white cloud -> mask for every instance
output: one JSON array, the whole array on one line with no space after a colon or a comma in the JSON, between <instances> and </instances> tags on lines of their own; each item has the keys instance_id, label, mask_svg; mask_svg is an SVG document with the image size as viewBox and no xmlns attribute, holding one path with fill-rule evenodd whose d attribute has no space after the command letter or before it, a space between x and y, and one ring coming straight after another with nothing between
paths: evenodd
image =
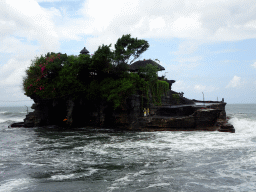
<instances>
[{"instance_id":1,"label":"white cloud","mask_svg":"<svg viewBox=\"0 0 256 192\"><path fill-rule=\"evenodd\" d=\"M202 60L202 57L200 56L195 56L191 57L186 57L188 58L183 57L183 58L177 60L181 63L196 63Z\"/></svg>"},{"instance_id":2,"label":"white cloud","mask_svg":"<svg viewBox=\"0 0 256 192\"><path fill-rule=\"evenodd\" d=\"M199 85L195 85L194 88L195 90L200 92L205 91L206 87L207 86Z\"/></svg>"},{"instance_id":3,"label":"white cloud","mask_svg":"<svg viewBox=\"0 0 256 192\"><path fill-rule=\"evenodd\" d=\"M0 1L0 6L1 10L0 15L0 41L1 45L0 50L0 54L3 55L8 54L9 56L5 63L0 63L0 86L21 86L22 78L25 74L25 70L31 63L31 59L35 59L34 58L36 54L41 54L45 53L49 51L54 51L58 50L59 44L59 39L53 22L52 21L53 16L59 15L58 10L53 8L47 10L40 7L36 1L27 0L21 1Z\"/></svg>"},{"instance_id":4,"label":"white cloud","mask_svg":"<svg viewBox=\"0 0 256 192\"><path fill-rule=\"evenodd\" d=\"M255 63L251 65L252 67L256 68L256 62L253 62Z\"/></svg>"},{"instance_id":5,"label":"white cloud","mask_svg":"<svg viewBox=\"0 0 256 192\"><path fill-rule=\"evenodd\" d=\"M0 34L0 41L2 41L7 37L11 35L16 36L23 37L30 41L37 40L41 46L41 49L45 52L54 50L58 49L59 45L59 41L54 24L51 19L51 14L39 6L37 2L29 0L17 1L9 1L1 1L0 4L1 9L0 16L0 21L1 19L0 26L1 29ZM50 11L53 13L53 10Z\"/></svg>"},{"instance_id":6,"label":"white cloud","mask_svg":"<svg viewBox=\"0 0 256 192\"><path fill-rule=\"evenodd\" d=\"M256 37L256 16L254 13L256 10L256 5L253 0L242 1L236 0L227 2L223 0L215 1L194 1L176 0L172 1L140 0L129 1L127 0L122 1L114 0L107 1L95 0L87 0L79 12L92 23L90 27L95 35L100 39L104 36L108 36L112 34L115 40L123 34L132 33L132 35L142 38L174 38L184 38L192 40L196 40L194 47L199 42L226 41L240 40ZM97 42L96 37L93 39Z\"/></svg>"},{"instance_id":7,"label":"white cloud","mask_svg":"<svg viewBox=\"0 0 256 192\"><path fill-rule=\"evenodd\" d=\"M172 27L173 35L176 37L185 38L183 37L199 36L198 31L199 33L203 33L202 26L201 28L202 23L200 22L200 18L199 14L193 13L187 17L181 16L172 22ZM202 35L204 34L200 34Z\"/></svg>"},{"instance_id":8,"label":"white cloud","mask_svg":"<svg viewBox=\"0 0 256 192\"><path fill-rule=\"evenodd\" d=\"M151 19L149 22L149 27L151 32L153 29L163 29L164 28L166 24L165 25L165 21L162 17L158 17L158 18Z\"/></svg>"},{"instance_id":9,"label":"white cloud","mask_svg":"<svg viewBox=\"0 0 256 192\"><path fill-rule=\"evenodd\" d=\"M25 71L27 67L31 64L29 60L25 61L22 61L16 58L14 59L9 59L8 62L0 67L0 85L21 85L22 79L22 78L25 74Z\"/></svg>"},{"instance_id":10,"label":"white cloud","mask_svg":"<svg viewBox=\"0 0 256 192\"><path fill-rule=\"evenodd\" d=\"M186 85L184 81L180 80L176 81L172 86L172 90L173 90L178 92L187 90L190 86Z\"/></svg>"},{"instance_id":11,"label":"white cloud","mask_svg":"<svg viewBox=\"0 0 256 192\"><path fill-rule=\"evenodd\" d=\"M134 37L143 38L160 38L164 39L179 38L183 39L182 43L178 46L178 51L171 53L177 55L190 54L196 51L199 45L207 42L234 41L252 38L256 38L256 4L254 0L246 0L242 1L238 0L229 1L221 0L194 1L180 0L165 1L151 0L112 0L108 1L98 0L88 0L83 3L80 10L76 10L75 17L67 14L69 9L64 9L57 7L44 8L40 7L39 2L52 2L60 0L26 0L20 1L4 0L0 2L0 44L1 42L0 52L1 56L7 53L12 55L3 66L0 63L0 85L3 86L4 84L17 85L21 80L17 77L21 75L26 66L30 64L30 60L34 58L35 54L45 53L49 51L57 52L59 48L60 40L71 40L82 41L82 37L91 36L85 40L86 47L91 53L97 49L100 44L114 44L118 38L125 34L129 33ZM201 64L202 57L197 56L195 57L180 57L171 65L163 65L169 73L167 75L174 79L177 74L186 76L187 70L192 70ZM211 86L196 84L195 86L191 86L191 90L210 92L217 89ZM241 77L235 76L226 87L238 87L241 83ZM173 86L178 85L177 89L188 88L183 81L177 81ZM256 68L256 62L251 66Z\"/></svg>"},{"instance_id":12,"label":"white cloud","mask_svg":"<svg viewBox=\"0 0 256 192\"><path fill-rule=\"evenodd\" d=\"M166 70L164 71L172 71L176 73L180 73L185 71L192 70L199 66L200 65L200 61L203 59L202 56L193 56L191 57L179 57L176 59L171 60L168 64L161 62L160 61L160 65L164 66ZM169 64L170 63L172 64Z\"/></svg>"},{"instance_id":13,"label":"white cloud","mask_svg":"<svg viewBox=\"0 0 256 192\"><path fill-rule=\"evenodd\" d=\"M39 50L40 46L38 45L34 45L27 42L21 42L24 40L16 37L6 37L2 42L0 49L0 53L5 54L7 53L12 54L12 58L18 58L19 60L33 58L35 55L37 50Z\"/></svg>"},{"instance_id":14,"label":"white cloud","mask_svg":"<svg viewBox=\"0 0 256 192\"><path fill-rule=\"evenodd\" d=\"M59 47L59 39L53 19L61 16L59 11L55 8L45 9L39 6L37 2L33 0L14 1L10 0L0 1L0 10L1 8L0 16L0 56L4 59L0 61L0 84L1 100L30 100L23 94L22 87L22 79L25 74L25 70L31 63L31 59L35 59L35 55L43 54L50 51L58 51Z\"/></svg>"},{"instance_id":15,"label":"white cloud","mask_svg":"<svg viewBox=\"0 0 256 192\"><path fill-rule=\"evenodd\" d=\"M196 51L198 47L198 46L202 43L194 40L187 40L179 44L178 50L174 52L172 52L170 53L176 55L191 54Z\"/></svg>"},{"instance_id":16,"label":"white cloud","mask_svg":"<svg viewBox=\"0 0 256 192\"><path fill-rule=\"evenodd\" d=\"M60 2L62 0L35 0L40 3L41 2Z\"/></svg>"},{"instance_id":17,"label":"white cloud","mask_svg":"<svg viewBox=\"0 0 256 192\"><path fill-rule=\"evenodd\" d=\"M212 92L217 90L220 89L213 86L207 86L198 84L194 86L194 90L198 92Z\"/></svg>"},{"instance_id":18,"label":"white cloud","mask_svg":"<svg viewBox=\"0 0 256 192\"><path fill-rule=\"evenodd\" d=\"M223 49L225 50L221 50L210 52L213 54L220 54L227 53L238 52L241 50L235 49Z\"/></svg>"},{"instance_id":19,"label":"white cloud","mask_svg":"<svg viewBox=\"0 0 256 192\"><path fill-rule=\"evenodd\" d=\"M175 64L163 64L159 63L163 66L165 67L165 71L167 71L178 74L184 73L193 70L200 65L199 59L198 62L192 62L195 61L199 58L195 57L190 57L192 58L186 58L182 59L182 58L175 60L174 60L170 62Z\"/></svg>"},{"instance_id":20,"label":"white cloud","mask_svg":"<svg viewBox=\"0 0 256 192\"><path fill-rule=\"evenodd\" d=\"M226 87L226 88L233 87L231 88L238 87L241 85L241 77L235 76L233 78Z\"/></svg>"},{"instance_id":21,"label":"white cloud","mask_svg":"<svg viewBox=\"0 0 256 192\"><path fill-rule=\"evenodd\" d=\"M44 27L45 31L49 31L48 36L52 36L57 35L57 39L59 38L67 40L77 40L81 41L83 35L91 35L87 42L89 50L95 51L98 45L103 44L115 43L117 39L124 34L128 33L139 38L182 38L187 40L180 45L179 49L176 54L185 54L194 52L200 44L207 42L241 40L256 37L256 15L254 14L256 10L256 5L253 0L238 1L240 0L228 1L221 0L215 1L211 0L205 1L196 1L178 0L168 1L146 0L111 0L107 1L99 0L86 0L82 5L80 9L75 12L78 17L69 17L55 8L46 9L36 8L36 12L45 14L43 18L48 18L48 22L41 22L48 25ZM12 32L15 23L10 22L5 28ZM37 0L37 2L52 1L56 0Z\"/></svg>"}]
</instances>

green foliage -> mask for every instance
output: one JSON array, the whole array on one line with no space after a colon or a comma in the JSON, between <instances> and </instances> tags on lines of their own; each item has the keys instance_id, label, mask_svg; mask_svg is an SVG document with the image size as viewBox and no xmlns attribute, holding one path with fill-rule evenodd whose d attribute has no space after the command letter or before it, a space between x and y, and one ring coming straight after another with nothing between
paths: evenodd
<instances>
[{"instance_id":1,"label":"green foliage","mask_svg":"<svg viewBox=\"0 0 256 192\"><path fill-rule=\"evenodd\" d=\"M101 93L103 97L107 99L107 101L111 102L113 105L114 109L115 109L120 106L124 107L123 106L124 103L126 98L133 93L134 93L134 83L132 79L128 78L123 78L115 80L111 78L107 78L102 81L100 85L101 89Z\"/></svg>"},{"instance_id":2,"label":"green foliage","mask_svg":"<svg viewBox=\"0 0 256 192\"><path fill-rule=\"evenodd\" d=\"M90 72L93 70L91 70L92 66L92 60L89 55L80 54L77 59L76 66L75 66L78 70L78 77L77 77L80 82L85 85L89 84L90 80L90 74L91 76Z\"/></svg>"},{"instance_id":3,"label":"green foliage","mask_svg":"<svg viewBox=\"0 0 256 192\"><path fill-rule=\"evenodd\" d=\"M99 46L98 50L95 52L92 58L91 72L92 71L98 72L97 73L98 75L102 75L104 73L110 73L108 72L112 69L112 65L111 62L113 57L113 53L110 49L111 43L109 46L105 45Z\"/></svg>"},{"instance_id":4,"label":"green foliage","mask_svg":"<svg viewBox=\"0 0 256 192\"><path fill-rule=\"evenodd\" d=\"M122 36L122 37L118 39L115 45L114 58L115 62L116 60L116 65L123 63L129 64L128 63L130 58L133 57L130 62L131 63L135 60L144 52L149 48L149 45L147 41L145 40L139 40L136 38L131 38L131 35L129 34L125 35Z\"/></svg>"},{"instance_id":5,"label":"green foliage","mask_svg":"<svg viewBox=\"0 0 256 192\"><path fill-rule=\"evenodd\" d=\"M88 72L90 64L90 57L85 55L73 56L74 55L68 56L66 54L62 54L48 53L45 57L41 56L40 58L38 57L33 61L31 66L26 71L26 76L23 81L23 88L27 96L31 96L36 95L41 98L48 99L65 96L80 91L80 92L84 90L84 82L86 82L84 77L88 77L89 72Z\"/></svg>"},{"instance_id":6,"label":"green foliage","mask_svg":"<svg viewBox=\"0 0 256 192\"><path fill-rule=\"evenodd\" d=\"M32 61L32 65L26 70L26 75L23 80L23 88L25 92L25 95L30 96L36 95L42 98L52 98L56 96L56 91L55 89L57 86L55 79L58 75L58 74L62 67L61 64L66 58L66 54L56 54L52 52L53 53L49 53L43 57L44 56L37 57Z\"/></svg>"},{"instance_id":7,"label":"green foliage","mask_svg":"<svg viewBox=\"0 0 256 192\"><path fill-rule=\"evenodd\" d=\"M124 107L125 101L128 96L137 92L135 91L140 89L142 85L144 80L140 78L137 74L129 74L127 77L123 78L115 79L111 77L108 77L102 80L92 80L88 87L87 98L87 99L91 101L97 101L104 100L107 102L111 103L114 109L118 108L119 107Z\"/></svg>"},{"instance_id":8,"label":"green foliage","mask_svg":"<svg viewBox=\"0 0 256 192\"><path fill-rule=\"evenodd\" d=\"M60 70L59 75L57 79L56 79L59 96L64 96L69 95L73 93L81 92L85 91L85 85L86 81L81 81L84 79L89 76L89 72L90 62L91 59L89 55L80 55L77 57L73 55L69 56L66 62L63 66L61 72Z\"/></svg>"},{"instance_id":9,"label":"green foliage","mask_svg":"<svg viewBox=\"0 0 256 192\"><path fill-rule=\"evenodd\" d=\"M161 105L161 96L164 94L166 94L169 88L169 84L165 81L161 81L159 80L154 84L150 84L150 90L152 95L153 103L157 105Z\"/></svg>"},{"instance_id":10,"label":"green foliage","mask_svg":"<svg viewBox=\"0 0 256 192\"><path fill-rule=\"evenodd\" d=\"M112 104L113 108L124 107L126 99L130 94L138 93L149 101L149 95L151 94L153 98L153 102L157 104L161 103L161 97L168 89L168 83L157 80L157 67L149 65L140 70L138 74L134 73L128 73L128 60L132 58L132 61L138 58L149 46L147 41L133 38L129 35L124 35L117 40L114 51L110 50L110 45L103 45L99 47L92 57L88 55L81 54L77 56L58 53L48 53L44 56L37 57L33 60L31 65L26 71L26 75L23 80L23 88L26 95L32 98L37 97L44 99L52 99L67 96L71 96L75 97L83 94L89 101L94 102L104 101ZM98 75L93 75L92 73L96 73Z\"/></svg>"},{"instance_id":11,"label":"green foliage","mask_svg":"<svg viewBox=\"0 0 256 192\"><path fill-rule=\"evenodd\" d=\"M157 66L155 66L151 64L147 64L146 67L141 67L138 72L138 73L140 76L145 78L145 80L150 82L151 83L156 83L158 78L157 73L158 69Z\"/></svg>"},{"instance_id":12,"label":"green foliage","mask_svg":"<svg viewBox=\"0 0 256 192\"><path fill-rule=\"evenodd\" d=\"M144 95L147 99L149 102L149 91L150 91L152 98L152 102L156 105L161 105L161 96L167 92L169 88L169 84L165 81L159 81L158 78L157 74L158 68L157 66L153 66L152 64L149 64L145 66L147 67L141 67L138 72L139 76L143 77L147 83L144 83Z\"/></svg>"},{"instance_id":13,"label":"green foliage","mask_svg":"<svg viewBox=\"0 0 256 192\"><path fill-rule=\"evenodd\" d=\"M87 87L87 92L86 90L87 96L86 98L90 101L95 102L96 102L101 99L102 99L101 90L101 86L99 81L97 80L92 80Z\"/></svg>"}]
</instances>

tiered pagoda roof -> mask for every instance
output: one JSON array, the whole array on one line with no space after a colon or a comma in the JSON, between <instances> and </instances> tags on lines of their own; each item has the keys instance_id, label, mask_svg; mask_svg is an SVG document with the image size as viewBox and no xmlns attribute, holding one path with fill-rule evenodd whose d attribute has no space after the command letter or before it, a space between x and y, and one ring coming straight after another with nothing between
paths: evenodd
<instances>
[{"instance_id":1,"label":"tiered pagoda roof","mask_svg":"<svg viewBox=\"0 0 256 192\"><path fill-rule=\"evenodd\" d=\"M89 54L89 51L84 47L85 48L80 51L81 54L85 54L85 55Z\"/></svg>"}]
</instances>

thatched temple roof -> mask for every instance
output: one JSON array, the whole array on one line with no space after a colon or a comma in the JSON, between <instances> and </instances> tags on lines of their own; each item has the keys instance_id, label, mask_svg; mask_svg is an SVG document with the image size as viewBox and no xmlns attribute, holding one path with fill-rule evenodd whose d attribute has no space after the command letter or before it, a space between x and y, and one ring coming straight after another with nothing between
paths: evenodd
<instances>
[{"instance_id":1,"label":"thatched temple roof","mask_svg":"<svg viewBox=\"0 0 256 192\"><path fill-rule=\"evenodd\" d=\"M146 67L147 64L153 64L151 65L156 66L158 67L158 71L166 70L165 69L165 68L159 64L154 61L153 62L150 58L149 60L145 60L134 62L133 64L129 65L129 71L136 72L134 71L138 71L140 67Z\"/></svg>"},{"instance_id":2,"label":"thatched temple roof","mask_svg":"<svg viewBox=\"0 0 256 192\"><path fill-rule=\"evenodd\" d=\"M86 54L84 55L89 54L89 52L84 46L84 50L83 48L80 52L82 54Z\"/></svg>"}]
</instances>

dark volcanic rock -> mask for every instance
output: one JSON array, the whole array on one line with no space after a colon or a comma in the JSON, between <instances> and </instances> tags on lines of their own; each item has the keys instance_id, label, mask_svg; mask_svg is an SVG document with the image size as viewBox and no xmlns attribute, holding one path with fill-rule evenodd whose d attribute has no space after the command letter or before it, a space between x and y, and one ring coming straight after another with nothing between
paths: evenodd
<instances>
[{"instance_id":1,"label":"dark volcanic rock","mask_svg":"<svg viewBox=\"0 0 256 192\"><path fill-rule=\"evenodd\" d=\"M219 130L221 132L228 132L235 133L235 129L234 129L233 125L232 125L228 123L223 123L225 124L222 124Z\"/></svg>"},{"instance_id":2,"label":"dark volcanic rock","mask_svg":"<svg viewBox=\"0 0 256 192\"><path fill-rule=\"evenodd\" d=\"M195 118L192 116L174 117L156 116L154 117L152 117L151 120L147 122L144 126L146 129L146 127L151 128L149 127L156 128L181 128L188 129L195 128L196 124L195 123Z\"/></svg>"},{"instance_id":3,"label":"dark volcanic rock","mask_svg":"<svg viewBox=\"0 0 256 192\"><path fill-rule=\"evenodd\" d=\"M193 115L195 117L196 125L196 126L201 127L211 127L215 126L218 118L221 111L222 110L214 109L200 109L196 111Z\"/></svg>"},{"instance_id":4,"label":"dark volcanic rock","mask_svg":"<svg viewBox=\"0 0 256 192\"><path fill-rule=\"evenodd\" d=\"M194 105L194 102L182 96L177 100L173 98L172 94L179 94L176 92L169 90L166 95L162 96L162 106L156 106L152 101L152 95L148 98L137 95L130 95L126 100L122 107L115 110L105 101L89 102L82 94L75 98L69 97L59 99L45 100L36 99L32 107L35 111L28 114L24 120L24 126L27 127L55 125L61 127L70 128L91 126L116 128L126 130L154 130L158 131L169 130L204 130L213 131L217 129L217 120L226 120L225 103L221 102L207 106L200 106ZM146 116L144 116L144 111L146 111ZM224 124L219 122L219 126ZM223 126L222 130L226 130Z\"/></svg>"},{"instance_id":5,"label":"dark volcanic rock","mask_svg":"<svg viewBox=\"0 0 256 192\"><path fill-rule=\"evenodd\" d=\"M13 127L24 127L24 122L17 122L19 123L14 123L7 127L10 127L8 128Z\"/></svg>"}]
</instances>

